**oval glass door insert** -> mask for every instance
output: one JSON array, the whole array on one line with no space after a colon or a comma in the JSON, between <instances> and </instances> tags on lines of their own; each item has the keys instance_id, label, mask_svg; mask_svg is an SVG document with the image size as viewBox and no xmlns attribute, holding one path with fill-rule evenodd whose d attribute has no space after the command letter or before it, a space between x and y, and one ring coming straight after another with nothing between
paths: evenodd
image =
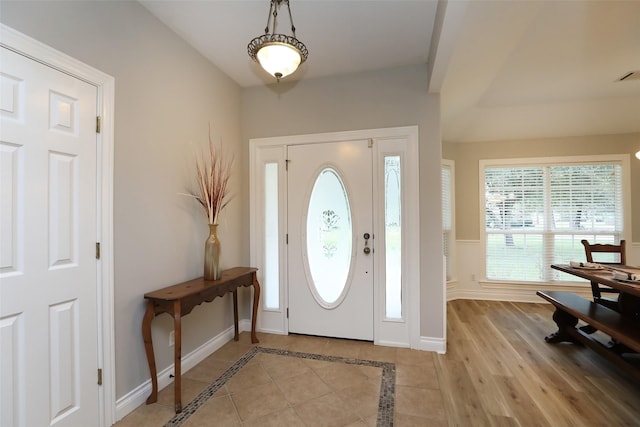
<instances>
[{"instance_id":1,"label":"oval glass door insert","mask_svg":"<svg viewBox=\"0 0 640 427\"><path fill-rule=\"evenodd\" d=\"M311 278L310 288L318 303L328 308L336 307L341 302L347 282L351 265L352 253L352 226L351 215L348 197L343 183L335 169L328 167L321 171L316 180L309 200L306 235L308 266Z\"/></svg>"}]
</instances>

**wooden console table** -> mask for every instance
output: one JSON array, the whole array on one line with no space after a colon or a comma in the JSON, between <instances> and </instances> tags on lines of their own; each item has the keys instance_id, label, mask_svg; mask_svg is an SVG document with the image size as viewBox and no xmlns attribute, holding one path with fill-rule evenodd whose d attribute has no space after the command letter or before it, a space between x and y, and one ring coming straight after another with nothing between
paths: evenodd
<instances>
[{"instance_id":1,"label":"wooden console table","mask_svg":"<svg viewBox=\"0 0 640 427\"><path fill-rule=\"evenodd\" d=\"M174 354L175 371L174 394L175 412L179 414L182 410L181 397L181 317L190 313L194 307L204 302L211 302L217 297L223 296L230 291L233 295L234 319L235 334L234 340L239 341L237 295L237 288L253 286L254 290L251 335L251 343L259 343L256 333L256 324L258 305L260 294L260 286L256 276L257 268L245 267L236 267L231 269L223 271L221 279L212 281L199 278L147 293L143 297L148 300L147 307L142 324L142 331L152 384L152 392L146 402L148 404L156 402L158 393L157 372L153 347L151 329L151 322L154 317L162 313L167 313L173 316L175 333Z\"/></svg>"}]
</instances>

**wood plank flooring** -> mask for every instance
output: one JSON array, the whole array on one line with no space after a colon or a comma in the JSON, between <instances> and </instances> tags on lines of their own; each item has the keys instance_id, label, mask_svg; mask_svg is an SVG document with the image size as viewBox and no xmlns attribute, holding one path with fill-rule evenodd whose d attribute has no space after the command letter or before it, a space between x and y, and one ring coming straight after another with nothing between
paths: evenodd
<instances>
[{"instance_id":1,"label":"wood plank flooring","mask_svg":"<svg viewBox=\"0 0 640 427\"><path fill-rule=\"evenodd\" d=\"M588 348L572 344L546 344L544 337L557 329L552 319L552 306L544 303L536 304L466 300L448 302L448 346L446 355L434 355L434 361L449 423L456 426L640 426L640 386L607 361Z\"/></svg>"}]
</instances>

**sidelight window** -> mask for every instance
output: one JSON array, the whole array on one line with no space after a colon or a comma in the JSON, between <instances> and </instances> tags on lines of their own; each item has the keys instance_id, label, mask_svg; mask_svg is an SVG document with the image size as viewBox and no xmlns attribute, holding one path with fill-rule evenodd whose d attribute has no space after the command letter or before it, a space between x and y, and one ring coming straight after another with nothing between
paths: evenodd
<instances>
[{"instance_id":1,"label":"sidelight window","mask_svg":"<svg viewBox=\"0 0 640 427\"><path fill-rule=\"evenodd\" d=\"M280 302L279 267L279 222L278 199L278 162L265 163L264 176L264 222L263 226L264 232L264 273L263 286L265 290L265 308L270 309L279 309Z\"/></svg>"},{"instance_id":2,"label":"sidelight window","mask_svg":"<svg viewBox=\"0 0 640 427\"><path fill-rule=\"evenodd\" d=\"M399 156L385 156L384 162L385 172L385 262L385 318L390 319L402 319L402 220L401 165Z\"/></svg>"}]
</instances>

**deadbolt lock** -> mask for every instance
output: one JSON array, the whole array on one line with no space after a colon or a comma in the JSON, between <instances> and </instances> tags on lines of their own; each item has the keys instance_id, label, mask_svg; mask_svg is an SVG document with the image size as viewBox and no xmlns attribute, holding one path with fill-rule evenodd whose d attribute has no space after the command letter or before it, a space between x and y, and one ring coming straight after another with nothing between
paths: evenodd
<instances>
[{"instance_id":1,"label":"deadbolt lock","mask_svg":"<svg viewBox=\"0 0 640 427\"><path fill-rule=\"evenodd\" d=\"M363 237L365 240L364 244L363 253L367 255L371 253L371 249L372 248L368 247L368 241L370 237L371 237L369 233L364 233Z\"/></svg>"}]
</instances>

